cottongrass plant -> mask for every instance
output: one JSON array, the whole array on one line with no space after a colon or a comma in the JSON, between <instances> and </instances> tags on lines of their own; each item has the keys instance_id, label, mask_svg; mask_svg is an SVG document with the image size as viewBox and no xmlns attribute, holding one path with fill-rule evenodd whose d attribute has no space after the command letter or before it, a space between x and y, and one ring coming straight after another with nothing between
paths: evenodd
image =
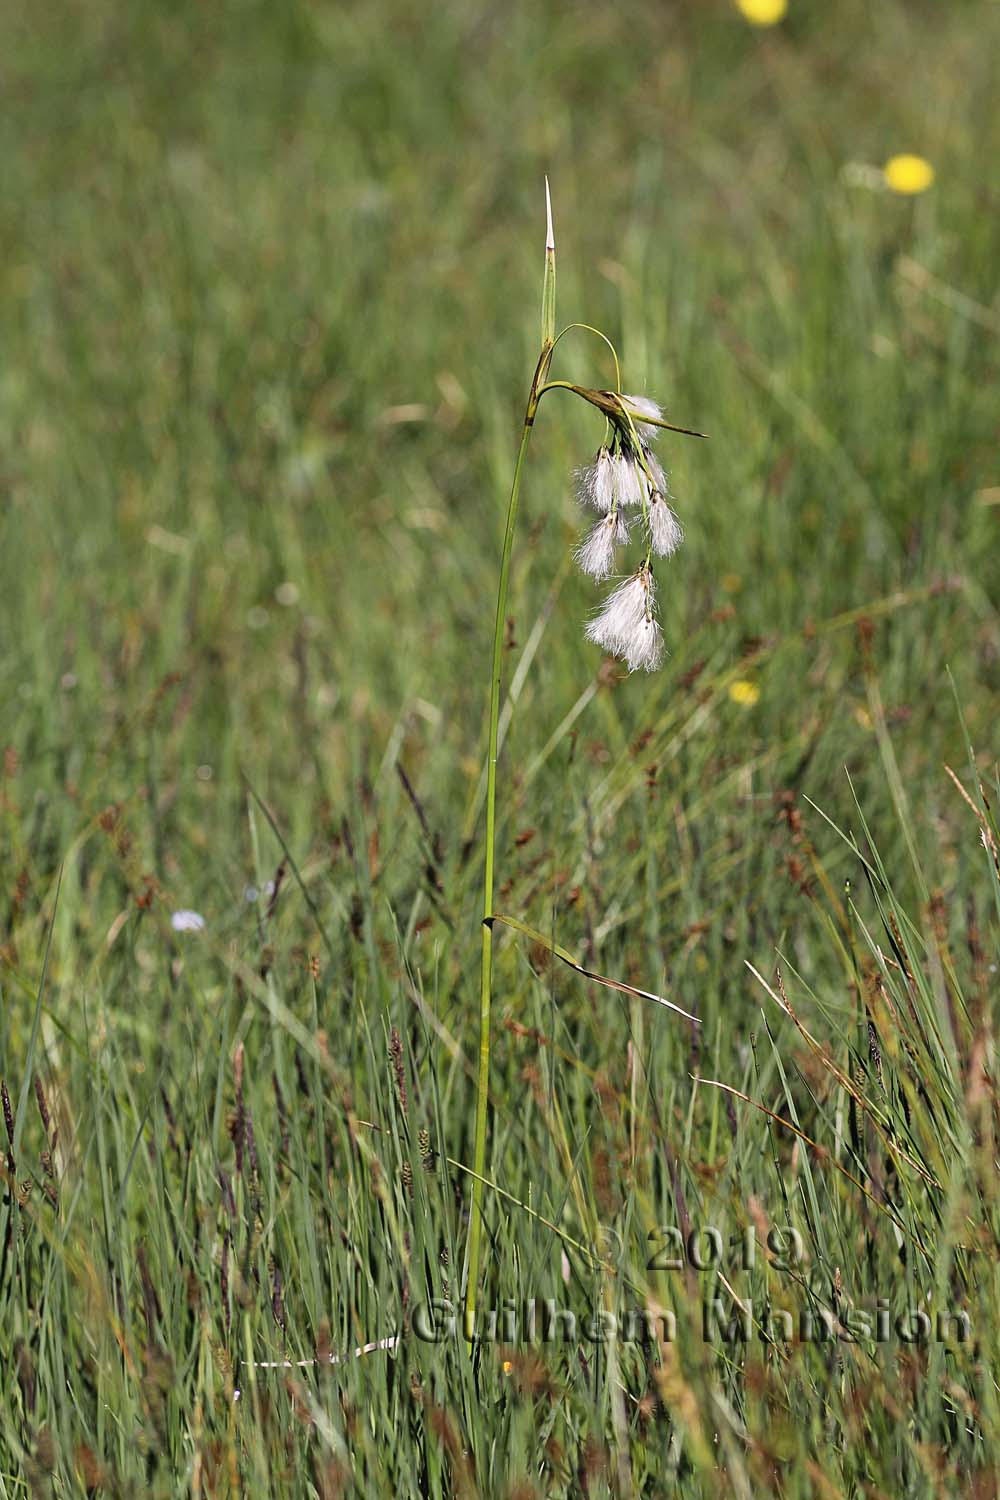
<instances>
[{"instance_id":1,"label":"cottongrass plant","mask_svg":"<svg viewBox=\"0 0 1000 1500\"><path fill-rule=\"evenodd\" d=\"M663 429L703 438L704 434L668 423L660 406L645 396L622 394L618 356L609 338L591 325L574 323L555 333L555 249L549 188L546 180L546 240L543 284L541 349L531 383L509 499L499 578L492 654L487 776L479 1052L472 1197L465 1284L465 1334L470 1346L474 1337L479 1278L486 1159L491 1033L491 996L496 816L496 789L503 643L512 552L523 468L540 401L550 390L566 390L587 401L605 415L605 436L591 463L577 471L577 495L583 506L599 515L574 553L582 571L601 582L614 574L619 551L638 535L643 555L635 571L615 587L585 629L586 638L625 662L630 671L657 669L664 656L662 632L655 614L654 558L670 558L682 541L682 530L669 502L666 474L652 446ZM547 378L555 347L566 333L578 329L593 334L605 343L614 361L616 382L614 390L594 389Z\"/></svg>"}]
</instances>

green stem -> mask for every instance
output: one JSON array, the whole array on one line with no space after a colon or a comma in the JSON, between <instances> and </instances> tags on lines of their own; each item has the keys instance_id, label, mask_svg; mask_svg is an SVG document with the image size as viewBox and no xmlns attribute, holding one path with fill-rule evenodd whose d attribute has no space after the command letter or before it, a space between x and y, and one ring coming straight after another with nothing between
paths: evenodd
<instances>
[{"instance_id":1,"label":"green stem","mask_svg":"<svg viewBox=\"0 0 1000 1500\"><path fill-rule=\"evenodd\" d=\"M478 1290L484 1180L486 1173L486 1154L491 1038L492 959L492 930L486 921L493 913L496 823L496 783L504 632L512 553L523 467L535 419L540 390L551 359L552 345L544 344L530 390L509 500L499 579L492 657L487 775L480 1012L480 1037L473 1170L473 1190L469 1231L465 1310L465 1337L470 1346L473 1337Z\"/></svg>"},{"instance_id":2,"label":"green stem","mask_svg":"<svg viewBox=\"0 0 1000 1500\"><path fill-rule=\"evenodd\" d=\"M603 332L589 324L579 322L575 322L565 326L554 339L554 348L566 334L576 330L581 330L591 332L607 346L613 358L615 369L615 392L620 394L621 382L620 365L616 349L613 343Z\"/></svg>"}]
</instances>

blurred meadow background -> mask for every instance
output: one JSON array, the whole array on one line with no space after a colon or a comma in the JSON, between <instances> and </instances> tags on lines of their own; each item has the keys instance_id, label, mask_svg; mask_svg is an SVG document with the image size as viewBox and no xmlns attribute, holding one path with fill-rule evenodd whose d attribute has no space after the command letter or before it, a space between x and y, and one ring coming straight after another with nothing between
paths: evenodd
<instances>
[{"instance_id":1,"label":"blurred meadow background","mask_svg":"<svg viewBox=\"0 0 1000 1500\"><path fill-rule=\"evenodd\" d=\"M0 1074L5 1082L0 1254L0 1495L574 1495L995 1496L998 1436L996 711L1000 684L996 65L1000 7L986 0L752 3L368 3L4 6L0 308L2 679ZM661 441L687 543L661 575L666 667L629 677L582 640L598 592L569 560L581 524L570 476L601 441L601 419L573 398L546 397L528 457L504 669L512 707L500 766L499 906L602 972L674 998L700 1025L586 982L515 932L497 933L493 1102L483 1308L537 1298L577 1312L672 1309L677 1338L630 1344L426 1343L412 1332L416 1308L459 1295L471 1185L486 688L502 522L523 405L537 352L546 172L557 218L559 320L596 323L618 343L625 385L711 437ZM873 1313L878 1298L897 1316L965 1310L967 1338L769 1338L766 1309ZM600 343L577 334L560 344L553 375L606 386L614 376ZM751 1338L703 1337L703 1303L752 1300ZM663 1244L716 1229L719 1263L661 1269ZM918 193L882 170L900 152L925 158L935 181ZM324 1356L400 1334L399 1346L331 1365Z\"/></svg>"}]
</instances>

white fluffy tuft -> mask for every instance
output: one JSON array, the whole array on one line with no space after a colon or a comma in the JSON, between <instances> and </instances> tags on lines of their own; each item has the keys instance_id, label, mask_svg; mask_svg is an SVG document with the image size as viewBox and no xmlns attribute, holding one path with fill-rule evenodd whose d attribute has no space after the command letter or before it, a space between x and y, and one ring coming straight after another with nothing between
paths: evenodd
<instances>
[{"instance_id":1,"label":"white fluffy tuft","mask_svg":"<svg viewBox=\"0 0 1000 1500\"><path fill-rule=\"evenodd\" d=\"M648 521L651 544L654 552L661 557L670 557L676 552L683 540L683 531L676 515L661 494L654 494L648 509Z\"/></svg>"},{"instance_id":2,"label":"white fluffy tuft","mask_svg":"<svg viewBox=\"0 0 1000 1500\"><path fill-rule=\"evenodd\" d=\"M611 459L614 495L619 505L630 508L641 506L647 489L647 481L638 463L632 456L620 452Z\"/></svg>"},{"instance_id":3,"label":"white fluffy tuft","mask_svg":"<svg viewBox=\"0 0 1000 1500\"><path fill-rule=\"evenodd\" d=\"M648 447L644 447L644 457L646 468L654 490L665 496L668 489L666 474L656 455L651 452Z\"/></svg>"},{"instance_id":4,"label":"white fluffy tuft","mask_svg":"<svg viewBox=\"0 0 1000 1500\"><path fill-rule=\"evenodd\" d=\"M663 413L658 404L647 397L623 394L621 400L632 416L639 436L646 443L652 442L658 437L660 429L648 422L634 420L639 417L662 419Z\"/></svg>"},{"instance_id":5,"label":"white fluffy tuft","mask_svg":"<svg viewBox=\"0 0 1000 1500\"><path fill-rule=\"evenodd\" d=\"M574 554L579 565L584 572L599 580L609 577L613 569L616 546L627 541L628 527L620 512L611 512L595 525L576 549Z\"/></svg>"},{"instance_id":6,"label":"white fluffy tuft","mask_svg":"<svg viewBox=\"0 0 1000 1500\"><path fill-rule=\"evenodd\" d=\"M658 622L652 617L643 617L631 636L624 652L626 663L630 671L640 670L654 671L661 665L664 649L661 629Z\"/></svg>"},{"instance_id":7,"label":"white fluffy tuft","mask_svg":"<svg viewBox=\"0 0 1000 1500\"><path fill-rule=\"evenodd\" d=\"M652 672L661 664L664 651L662 633L653 613L654 582L646 564L610 594L601 611L586 627L586 638L625 661L630 671L641 669Z\"/></svg>"},{"instance_id":8,"label":"white fluffy tuft","mask_svg":"<svg viewBox=\"0 0 1000 1500\"><path fill-rule=\"evenodd\" d=\"M589 640L616 655L625 657L641 623L651 611L652 597L652 578L644 564L638 571L613 591L607 598L601 611L586 627L586 635Z\"/></svg>"},{"instance_id":9,"label":"white fluffy tuft","mask_svg":"<svg viewBox=\"0 0 1000 1500\"><path fill-rule=\"evenodd\" d=\"M615 472L613 459L607 448L601 447L591 464L580 469L576 473L578 497L581 503L605 514L612 509L615 496Z\"/></svg>"}]
</instances>

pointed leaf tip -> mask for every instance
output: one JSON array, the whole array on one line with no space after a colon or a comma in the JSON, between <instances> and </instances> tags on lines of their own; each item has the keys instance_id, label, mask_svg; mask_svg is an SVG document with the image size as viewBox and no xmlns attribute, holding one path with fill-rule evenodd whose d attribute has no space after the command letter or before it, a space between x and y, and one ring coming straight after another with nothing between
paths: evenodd
<instances>
[{"instance_id":1,"label":"pointed leaf tip","mask_svg":"<svg viewBox=\"0 0 1000 1500\"><path fill-rule=\"evenodd\" d=\"M546 175L545 180L546 212L546 250L550 252L554 252L555 247L551 200L548 177Z\"/></svg>"}]
</instances>

